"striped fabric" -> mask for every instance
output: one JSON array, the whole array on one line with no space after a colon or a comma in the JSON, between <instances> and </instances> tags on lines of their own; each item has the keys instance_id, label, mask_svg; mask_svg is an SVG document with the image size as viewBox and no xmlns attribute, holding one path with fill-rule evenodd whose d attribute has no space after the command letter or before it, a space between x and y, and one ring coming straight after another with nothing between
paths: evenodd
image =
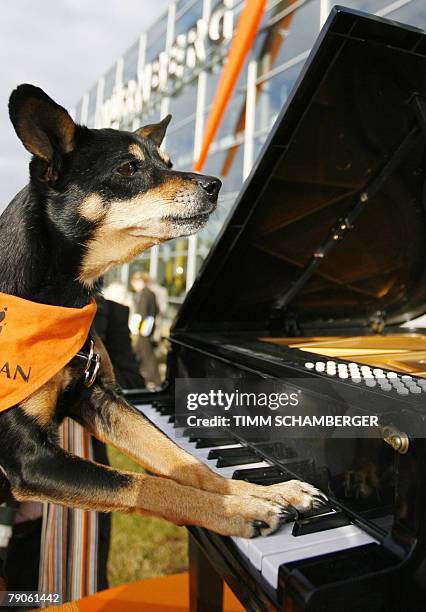
<instances>
[{"instance_id":1,"label":"striped fabric","mask_svg":"<svg viewBox=\"0 0 426 612\"><path fill-rule=\"evenodd\" d=\"M97 590L98 562L98 516L96 512L79 510L48 503L44 504L39 577L39 592L61 593L63 602L76 600L88 595L94 594ZM66 418L60 429L60 439L62 447L74 454L93 461L93 454L91 437L80 425Z\"/></svg>"}]
</instances>

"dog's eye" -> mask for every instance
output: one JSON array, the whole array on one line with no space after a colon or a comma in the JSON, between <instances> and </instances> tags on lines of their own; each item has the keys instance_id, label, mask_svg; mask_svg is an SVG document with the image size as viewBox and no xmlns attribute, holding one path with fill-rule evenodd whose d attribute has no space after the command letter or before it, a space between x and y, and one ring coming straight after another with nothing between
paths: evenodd
<instances>
[{"instance_id":1,"label":"dog's eye","mask_svg":"<svg viewBox=\"0 0 426 612\"><path fill-rule=\"evenodd\" d=\"M122 175L127 177L132 176L137 172L138 168L135 162L127 162L121 166L117 169L118 173Z\"/></svg>"}]
</instances>

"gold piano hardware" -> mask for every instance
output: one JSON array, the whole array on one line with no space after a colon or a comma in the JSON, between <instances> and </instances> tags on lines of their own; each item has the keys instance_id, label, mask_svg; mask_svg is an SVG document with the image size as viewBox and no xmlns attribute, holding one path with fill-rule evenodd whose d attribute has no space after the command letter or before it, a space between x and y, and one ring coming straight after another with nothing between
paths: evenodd
<instances>
[{"instance_id":1,"label":"gold piano hardware","mask_svg":"<svg viewBox=\"0 0 426 612\"><path fill-rule=\"evenodd\" d=\"M388 444L396 451L401 454L406 454L409 449L410 441L408 436L406 433L398 431L393 425L389 425L381 428L381 432L384 441Z\"/></svg>"}]
</instances>

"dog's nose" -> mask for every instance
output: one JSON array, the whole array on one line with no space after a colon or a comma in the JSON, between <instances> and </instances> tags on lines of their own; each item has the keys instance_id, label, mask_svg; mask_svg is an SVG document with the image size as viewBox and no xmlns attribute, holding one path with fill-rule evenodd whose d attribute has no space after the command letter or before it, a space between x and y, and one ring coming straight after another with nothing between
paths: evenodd
<instances>
[{"instance_id":1,"label":"dog's nose","mask_svg":"<svg viewBox=\"0 0 426 612\"><path fill-rule=\"evenodd\" d=\"M214 177L208 176L201 176L203 177L198 177L197 181L200 186L207 194L211 200L216 200L220 191L222 184L220 180Z\"/></svg>"}]
</instances>

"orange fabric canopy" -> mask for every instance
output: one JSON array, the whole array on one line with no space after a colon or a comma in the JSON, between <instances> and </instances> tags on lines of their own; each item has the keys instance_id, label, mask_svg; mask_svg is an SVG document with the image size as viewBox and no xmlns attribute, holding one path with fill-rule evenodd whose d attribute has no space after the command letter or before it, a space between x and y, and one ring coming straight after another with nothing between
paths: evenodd
<instances>
[{"instance_id":1,"label":"orange fabric canopy","mask_svg":"<svg viewBox=\"0 0 426 612\"><path fill-rule=\"evenodd\" d=\"M258 28L262 18L266 4L266 0L247 0L239 18L235 34L232 41L226 61L214 98L207 122L202 146L200 154L194 165L194 170L201 171L205 162L211 144L222 119L248 52L251 48L256 36Z\"/></svg>"},{"instance_id":2,"label":"orange fabric canopy","mask_svg":"<svg viewBox=\"0 0 426 612\"><path fill-rule=\"evenodd\" d=\"M94 300L83 308L67 308L36 303L0 292L0 411L6 410L28 397L64 367L84 344L96 312L96 304Z\"/></svg>"},{"instance_id":3,"label":"orange fabric canopy","mask_svg":"<svg viewBox=\"0 0 426 612\"><path fill-rule=\"evenodd\" d=\"M59 606L48 607L45 612L176 612L188 612L190 607L189 596L189 573L183 573L142 580L134 583L119 586L108 590L100 591L94 595ZM245 608L240 603L225 583L224 587L223 608L224 612L244 612Z\"/></svg>"}]
</instances>

